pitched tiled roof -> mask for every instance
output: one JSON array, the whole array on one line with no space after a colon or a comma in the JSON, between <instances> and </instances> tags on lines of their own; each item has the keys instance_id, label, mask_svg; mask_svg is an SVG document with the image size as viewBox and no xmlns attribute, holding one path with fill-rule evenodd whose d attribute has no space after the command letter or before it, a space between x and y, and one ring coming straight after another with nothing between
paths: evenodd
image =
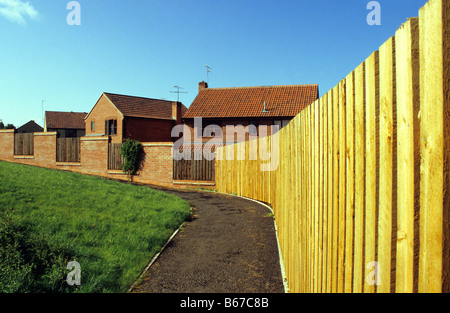
<instances>
[{"instance_id":1,"label":"pitched tiled roof","mask_svg":"<svg viewBox=\"0 0 450 313\"><path fill-rule=\"evenodd\" d=\"M277 86L226 88L207 88L201 89L186 113L182 118L193 118L197 117L208 118L263 117L294 117L303 109L318 99L318 84L312 85L299 85ZM266 112L264 112L264 102L266 105Z\"/></svg>"},{"instance_id":2,"label":"pitched tiled roof","mask_svg":"<svg viewBox=\"0 0 450 313\"><path fill-rule=\"evenodd\" d=\"M17 131L19 133L30 133L39 132L43 132L44 129L39 125L32 120L18 128Z\"/></svg>"},{"instance_id":3,"label":"pitched tiled roof","mask_svg":"<svg viewBox=\"0 0 450 313\"><path fill-rule=\"evenodd\" d=\"M88 114L84 112L62 112L46 111L45 116L47 129L85 129L85 123L84 119Z\"/></svg>"},{"instance_id":4,"label":"pitched tiled roof","mask_svg":"<svg viewBox=\"0 0 450 313\"><path fill-rule=\"evenodd\" d=\"M133 117L153 118L162 119L172 119L172 105L174 101L161 100L148 98L131 96L115 94L111 93L104 93L108 98L124 116ZM182 103L182 115L188 110Z\"/></svg>"}]
</instances>

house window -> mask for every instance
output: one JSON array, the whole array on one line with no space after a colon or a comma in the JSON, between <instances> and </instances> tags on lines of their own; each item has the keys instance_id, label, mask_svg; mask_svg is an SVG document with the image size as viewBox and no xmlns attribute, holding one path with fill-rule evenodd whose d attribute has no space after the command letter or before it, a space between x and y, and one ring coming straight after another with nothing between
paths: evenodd
<instances>
[{"instance_id":1,"label":"house window","mask_svg":"<svg viewBox=\"0 0 450 313\"><path fill-rule=\"evenodd\" d=\"M72 138L77 137L77 130L75 129L66 129L65 132L65 137L68 138Z\"/></svg>"},{"instance_id":2,"label":"house window","mask_svg":"<svg viewBox=\"0 0 450 313\"><path fill-rule=\"evenodd\" d=\"M282 121L280 120L274 120L274 125L278 126L278 130L281 130L282 126ZM273 133L274 133L273 129L272 132Z\"/></svg>"},{"instance_id":3,"label":"house window","mask_svg":"<svg viewBox=\"0 0 450 313\"><path fill-rule=\"evenodd\" d=\"M259 123L256 121L251 121L248 126L249 134L251 136L258 136L258 131Z\"/></svg>"},{"instance_id":4,"label":"house window","mask_svg":"<svg viewBox=\"0 0 450 313\"><path fill-rule=\"evenodd\" d=\"M95 132L95 121L91 121L91 131L94 132Z\"/></svg>"},{"instance_id":5,"label":"house window","mask_svg":"<svg viewBox=\"0 0 450 313\"><path fill-rule=\"evenodd\" d=\"M105 123L105 134L108 135L117 135L117 120L106 120Z\"/></svg>"},{"instance_id":6,"label":"house window","mask_svg":"<svg viewBox=\"0 0 450 313\"><path fill-rule=\"evenodd\" d=\"M222 130L220 126L213 124L209 125L208 125L202 129L198 128L201 132L200 136L201 135L204 137L222 137Z\"/></svg>"},{"instance_id":7,"label":"house window","mask_svg":"<svg viewBox=\"0 0 450 313\"><path fill-rule=\"evenodd\" d=\"M278 125L279 129L280 130L288 125L291 120L274 120L274 125Z\"/></svg>"}]
</instances>

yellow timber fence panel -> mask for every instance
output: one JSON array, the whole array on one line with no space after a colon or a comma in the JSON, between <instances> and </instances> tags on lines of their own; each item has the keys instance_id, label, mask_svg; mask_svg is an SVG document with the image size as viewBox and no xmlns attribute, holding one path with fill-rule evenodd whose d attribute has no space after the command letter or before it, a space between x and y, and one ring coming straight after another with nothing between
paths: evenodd
<instances>
[{"instance_id":1,"label":"yellow timber fence panel","mask_svg":"<svg viewBox=\"0 0 450 313\"><path fill-rule=\"evenodd\" d=\"M408 292L450 292L450 43L450 0L430 0L419 12L419 17L409 19L385 43L332 89L297 115L288 125L273 135L218 148L216 184L218 191L248 197L268 203L273 207L282 256L290 292Z\"/></svg>"}]
</instances>

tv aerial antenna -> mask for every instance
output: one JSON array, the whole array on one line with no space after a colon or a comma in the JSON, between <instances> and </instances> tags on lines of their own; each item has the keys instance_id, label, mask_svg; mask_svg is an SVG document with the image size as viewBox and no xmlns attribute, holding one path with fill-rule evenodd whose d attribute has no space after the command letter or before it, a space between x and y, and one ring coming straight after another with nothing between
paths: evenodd
<instances>
[{"instance_id":1,"label":"tv aerial antenna","mask_svg":"<svg viewBox=\"0 0 450 313\"><path fill-rule=\"evenodd\" d=\"M211 72L212 68L207 65L204 65L204 67L206 68L207 78L207 82L209 86L209 73Z\"/></svg>"},{"instance_id":2,"label":"tv aerial antenna","mask_svg":"<svg viewBox=\"0 0 450 313\"><path fill-rule=\"evenodd\" d=\"M44 108L44 104L45 100L41 100L41 104L42 116L42 122L44 126L45 123Z\"/></svg>"},{"instance_id":3,"label":"tv aerial antenna","mask_svg":"<svg viewBox=\"0 0 450 313\"><path fill-rule=\"evenodd\" d=\"M174 86L175 89L176 87L177 91L171 91L171 93L176 93L177 95L177 102L179 102L179 97L181 93L186 93L188 92L183 92L179 90L184 88L178 86Z\"/></svg>"}]
</instances>

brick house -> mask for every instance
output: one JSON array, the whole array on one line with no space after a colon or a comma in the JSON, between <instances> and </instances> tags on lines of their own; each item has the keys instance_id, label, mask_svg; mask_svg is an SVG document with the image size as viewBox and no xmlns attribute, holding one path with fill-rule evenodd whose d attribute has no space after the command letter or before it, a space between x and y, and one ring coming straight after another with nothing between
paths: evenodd
<instances>
[{"instance_id":1,"label":"brick house","mask_svg":"<svg viewBox=\"0 0 450 313\"><path fill-rule=\"evenodd\" d=\"M318 84L306 85L295 85L248 87L226 88L208 88L207 82L200 82L198 94L184 116L182 121L192 129L192 139L196 134L199 138L203 134L203 141L208 141L209 137L216 136L220 131L205 133L205 128L209 125L216 125L220 127L223 138L226 139L226 125L235 126L240 125L245 126L254 125L254 127L248 129L245 140L249 139L249 134L254 135L260 135L261 126L266 125L269 133L271 130L271 125L278 125L280 129L286 125L292 119L302 110L318 99L319 95ZM195 117L202 117L202 122L201 128L194 124ZM236 135L234 141L239 141Z\"/></svg>"},{"instance_id":2,"label":"brick house","mask_svg":"<svg viewBox=\"0 0 450 313\"><path fill-rule=\"evenodd\" d=\"M172 142L171 131L174 126L181 123L181 117L188 109L180 102L154 99L109 93L103 93L91 111L85 118L86 136L101 136L106 135L111 136L111 143L120 143L129 138L137 140L141 142Z\"/></svg>"},{"instance_id":3,"label":"brick house","mask_svg":"<svg viewBox=\"0 0 450 313\"><path fill-rule=\"evenodd\" d=\"M85 134L85 128L84 119L88 113L84 112L66 112L46 111L45 114L44 128L44 132L57 132L58 138L62 138L83 137Z\"/></svg>"}]
</instances>

